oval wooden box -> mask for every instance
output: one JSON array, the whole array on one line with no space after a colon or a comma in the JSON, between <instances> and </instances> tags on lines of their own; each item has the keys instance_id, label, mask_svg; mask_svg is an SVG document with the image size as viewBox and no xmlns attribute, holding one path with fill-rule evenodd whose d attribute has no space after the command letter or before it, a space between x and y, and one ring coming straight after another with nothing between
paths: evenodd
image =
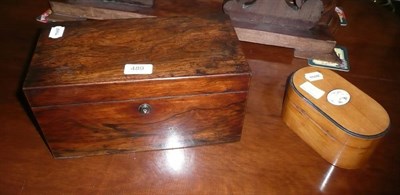
<instances>
[{"instance_id":1,"label":"oval wooden box","mask_svg":"<svg viewBox=\"0 0 400 195\"><path fill-rule=\"evenodd\" d=\"M214 15L199 17L181 17L94 21L53 24L49 27L60 25L66 27L62 37L54 39L48 37L50 28L44 29L41 34L24 83L23 89L42 134L54 157L59 158L75 157L133 151L140 151L187 147L236 141L240 140L250 79L250 70L239 44L236 34L227 17L223 15ZM146 74L125 74L126 64L152 64L154 69Z\"/></svg>"},{"instance_id":2,"label":"oval wooden box","mask_svg":"<svg viewBox=\"0 0 400 195\"><path fill-rule=\"evenodd\" d=\"M387 131L389 127L390 121L388 114L381 105L342 77L330 70L312 67L305 67L297 71L290 76L286 89L282 115L284 122L301 138L327 161L336 166L349 169L359 168L366 162L373 152L378 143Z\"/></svg>"}]
</instances>

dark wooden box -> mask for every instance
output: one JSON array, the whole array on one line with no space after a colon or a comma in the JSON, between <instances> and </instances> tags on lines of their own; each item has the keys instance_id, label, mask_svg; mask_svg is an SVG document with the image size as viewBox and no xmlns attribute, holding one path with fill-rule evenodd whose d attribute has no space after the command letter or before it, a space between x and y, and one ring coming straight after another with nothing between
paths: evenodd
<instances>
[{"instance_id":1,"label":"dark wooden box","mask_svg":"<svg viewBox=\"0 0 400 195\"><path fill-rule=\"evenodd\" d=\"M236 141L240 140L244 116L246 100L251 76L249 67L241 50L234 30L226 16L214 15L194 18L187 17L155 18L80 22L55 24L43 30L40 36L23 86L23 90L42 133L54 157L61 158L117 153L132 151L142 151L186 147ZM151 64L153 68L151 74L143 74L141 65L135 66L137 70L134 75L124 74L125 64ZM64 32L60 38L48 38L52 26L65 26Z\"/></svg>"}]
</instances>

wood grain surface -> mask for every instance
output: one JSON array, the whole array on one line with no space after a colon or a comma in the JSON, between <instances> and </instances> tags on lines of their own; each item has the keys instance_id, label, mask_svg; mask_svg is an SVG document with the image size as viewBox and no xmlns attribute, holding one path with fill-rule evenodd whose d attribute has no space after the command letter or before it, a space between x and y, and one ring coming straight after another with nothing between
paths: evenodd
<instances>
[{"instance_id":1,"label":"wood grain surface","mask_svg":"<svg viewBox=\"0 0 400 195\"><path fill-rule=\"evenodd\" d=\"M398 103L400 95L399 65L400 39L400 18L367 0L337 1L348 17L349 26L339 28L334 35L337 43L348 48L351 71L338 73L381 104L387 111L392 120L390 130L378 146L368 162L361 169L349 170L333 167L320 156L285 125L281 117L281 109L287 77L297 69L307 66L306 60L293 58L293 50L289 49L248 43L240 43L253 72L241 141L232 143L172 150L98 156L75 159L54 160L26 112L17 95L36 39L38 28L43 26L33 19L49 7L48 1L7 0L0 3L1 18L0 23L0 70L0 194L7 194L400 194L400 186L400 107ZM158 16L189 15L221 12L221 1L203 0L189 1L185 0L155 1L154 11Z\"/></svg>"},{"instance_id":2,"label":"wood grain surface","mask_svg":"<svg viewBox=\"0 0 400 195\"><path fill-rule=\"evenodd\" d=\"M106 9L97 7L93 7L88 5L70 4L66 3L67 2L50 1L51 9L55 14L66 16L79 18L90 19L102 20L113 19L136 18L140 18L153 17L148 15L132 12L123 11L112 9ZM129 7L130 5L123 4L119 4L120 7ZM103 4L108 5L104 1ZM140 9L137 6L136 9ZM101 5L100 3L97 4ZM96 2L91 2L94 3Z\"/></svg>"},{"instance_id":3,"label":"wood grain surface","mask_svg":"<svg viewBox=\"0 0 400 195\"><path fill-rule=\"evenodd\" d=\"M292 75L291 86L286 86L293 88L301 94L301 97L304 97L321 110L334 121L335 121L356 137L371 138L378 137L387 132L390 124L390 119L385 109L377 102L368 95L346 80L334 72L326 69L311 67L306 67L297 71ZM299 86L308 81L305 77L305 74L310 73L315 73L317 72L323 75L323 79L311 82L315 87L325 92L324 96L318 99L314 98ZM331 90L342 89L349 93L349 102L341 106L335 105L327 101L327 96Z\"/></svg>"},{"instance_id":4,"label":"wood grain surface","mask_svg":"<svg viewBox=\"0 0 400 195\"><path fill-rule=\"evenodd\" d=\"M318 0L310 0L299 10L295 10L289 7L285 1L273 0L268 1L264 0L256 1L252 4L245 8L243 8L242 2L238 1L234 1L230 0L224 5L224 9L230 14L232 13L236 20L250 22L250 21L269 24L274 25L286 26L287 28L310 29L318 22L321 17L321 14L324 9L322 1ZM241 15L237 14L241 13Z\"/></svg>"},{"instance_id":5,"label":"wood grain surface","mask_svg":"<svg viewBox=\"0 0 400 195\"><path fill-rule=\"evenodd\" d=\"M310 67L306 67L296 71L289 79L287 86L282 114L283 121L300 137L325 159L332 164L342 168L353 169L362 167L373 153L377 145L384 135L388 132L390 124L390 120L388 115L384 108L378 103L356 87L332 71L325 69ZM349 93L349 102L343 105L334 105L327 100L330 92L337 89L344 90ZM319 98L314 98L309 87L307 91L300 86L307 82L325 93ZM322 74L319 79L314 80L306 79L306 74L311 74L316 75L316 73Z\"/></svg>"},{"instance_id":6,"label":"wood grain surface","mask_svg":"<svg viewBox=\"0 0 400 195\"><path fill-rule=\"evenodd\" d=\"M54 157L59 158L76 157L127 152L178 148L236 141L240 140L244 117L244 113L250 78L250 70L227 15L219 14L200 17L175 17L97 21L88 21L64 24L65 30L62 37L56 39L48 38L49 28L41 32L24 84L24 92L43 136ZM124 69L125 64L152 64L152 74L125 74ZM146 114L140 111L141 105L150 105Z\"/></svg>"},{"instance_id":7,"label":"wood grain surface","mask_svg":"<svg viewBox=\"0 0 400 195\"><path fill-rule=\"evenodd\" d=\"M176 77L205 76L247 73L249 70L233 28L230 23L229 17L220 13L207 15L200 17L166 17L118 20L72 22L61 24L66 27L63 36L57 40L48 37L51 27L58 24L51 24L41 32L24 86L25 88L46 86L95 83L114 82L125 82ZM156 70L151 75L140 75L128 76L123 74L124 64L154 64ZM79 51L79 56L74 57Z\"/></svg>"},{"instance_id":8,"label":"wood grain surface","mask_svg":"<svg viewBox=\"0 0 400 195\"><path fill-rule=\"evenodd\" d=\"M176 17L98 21L88 21L63 24L66 29L62 39L52 39L48 37L52 25L42 31L35 49L24 84L24 91L31 106L44 106L64 104L124 100L136 98L152 98L156 97L203 94L240 91L248 91L249 67L239 46L239 42L227 16L220 14L215 14L202 17ZM125 75L123 71L125 64L153 64L154 69L152 74L140 75Z\"/></svg>"},{"instance_id":9,"label":"wood grain surface","mask_svg":"<svg viewBox=\"0 0 400 195\"><path fill-rule=\"evenodd\" d=\"M329 61L338 61L337 57L333 52L336 42L332 35L335 31L338 25L338 17L335 12L336 0L322 0L308 1L301 9L297 10L292 9L283 1L270 0L256 1L247 7L243 7L243 2L230 0L225 2L223 7L225 13L229 14L239 39L242 41L290 48L295 49L294 56L306 59L311 58Z\"/></svg>"},{"instance_id":10,"label":"wood grain surface","mask_svg":"<svg viewBox=\"0 0 400 195\"><path fill-rule=\"evenodd\" d=\"M79 157L93 155L165 149L178 148L236 141L240 140L242 130L247 92L239 93L217 94L192 96L134 100L122 102L107 102L44 107L34 107L33 111L39 123L44 136L54 156L58 158L73 157ZM145 103L151 106L150 114L143 114L138 111L139 106Z\"/></svg>"}]
</instances>

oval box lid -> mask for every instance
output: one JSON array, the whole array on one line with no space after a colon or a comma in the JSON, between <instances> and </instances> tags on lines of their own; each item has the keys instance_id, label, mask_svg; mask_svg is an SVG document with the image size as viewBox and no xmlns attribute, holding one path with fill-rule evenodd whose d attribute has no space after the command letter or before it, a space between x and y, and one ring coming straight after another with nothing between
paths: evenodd
<instances>
[{"instance_id":1,"label":"oval box lid","mask_svg":"<svg viewBox=\"0 0 400 195\"><path fill-rule=\"evenodd\" d=\"M387 132L390 122L389 116L383 107L377 102L362 91L343 78L341 76L330 70L313 67L305 67L295 72L291 78L290 83L295 90L305 101L316 109L324 117L329 120L346 133L362 139L374 139L382 136Z\"/></svg>"}]
</instances>

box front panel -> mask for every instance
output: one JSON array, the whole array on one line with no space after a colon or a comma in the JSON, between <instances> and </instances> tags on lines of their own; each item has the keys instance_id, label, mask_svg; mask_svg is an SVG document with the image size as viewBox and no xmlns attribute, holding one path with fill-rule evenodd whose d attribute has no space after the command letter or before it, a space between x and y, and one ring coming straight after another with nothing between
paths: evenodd
<instances>
[{"instance_id":1,"label":"box front panel","mask_svg":"<svg viewBox=\"0 0 400 195\"><path fill-rule=\"evenodd\" d=\"M49 146L54 156L60 158L117 153L131 151L139 151L187 147L208 144L236 141L240 140L247 92L234 93L176 97L172 98L163 98L145 99L99 103L44 107L34 107L33 111ZM141 105L149 105L145 111L140 110Z\"/></svg>"}]
</instances>

